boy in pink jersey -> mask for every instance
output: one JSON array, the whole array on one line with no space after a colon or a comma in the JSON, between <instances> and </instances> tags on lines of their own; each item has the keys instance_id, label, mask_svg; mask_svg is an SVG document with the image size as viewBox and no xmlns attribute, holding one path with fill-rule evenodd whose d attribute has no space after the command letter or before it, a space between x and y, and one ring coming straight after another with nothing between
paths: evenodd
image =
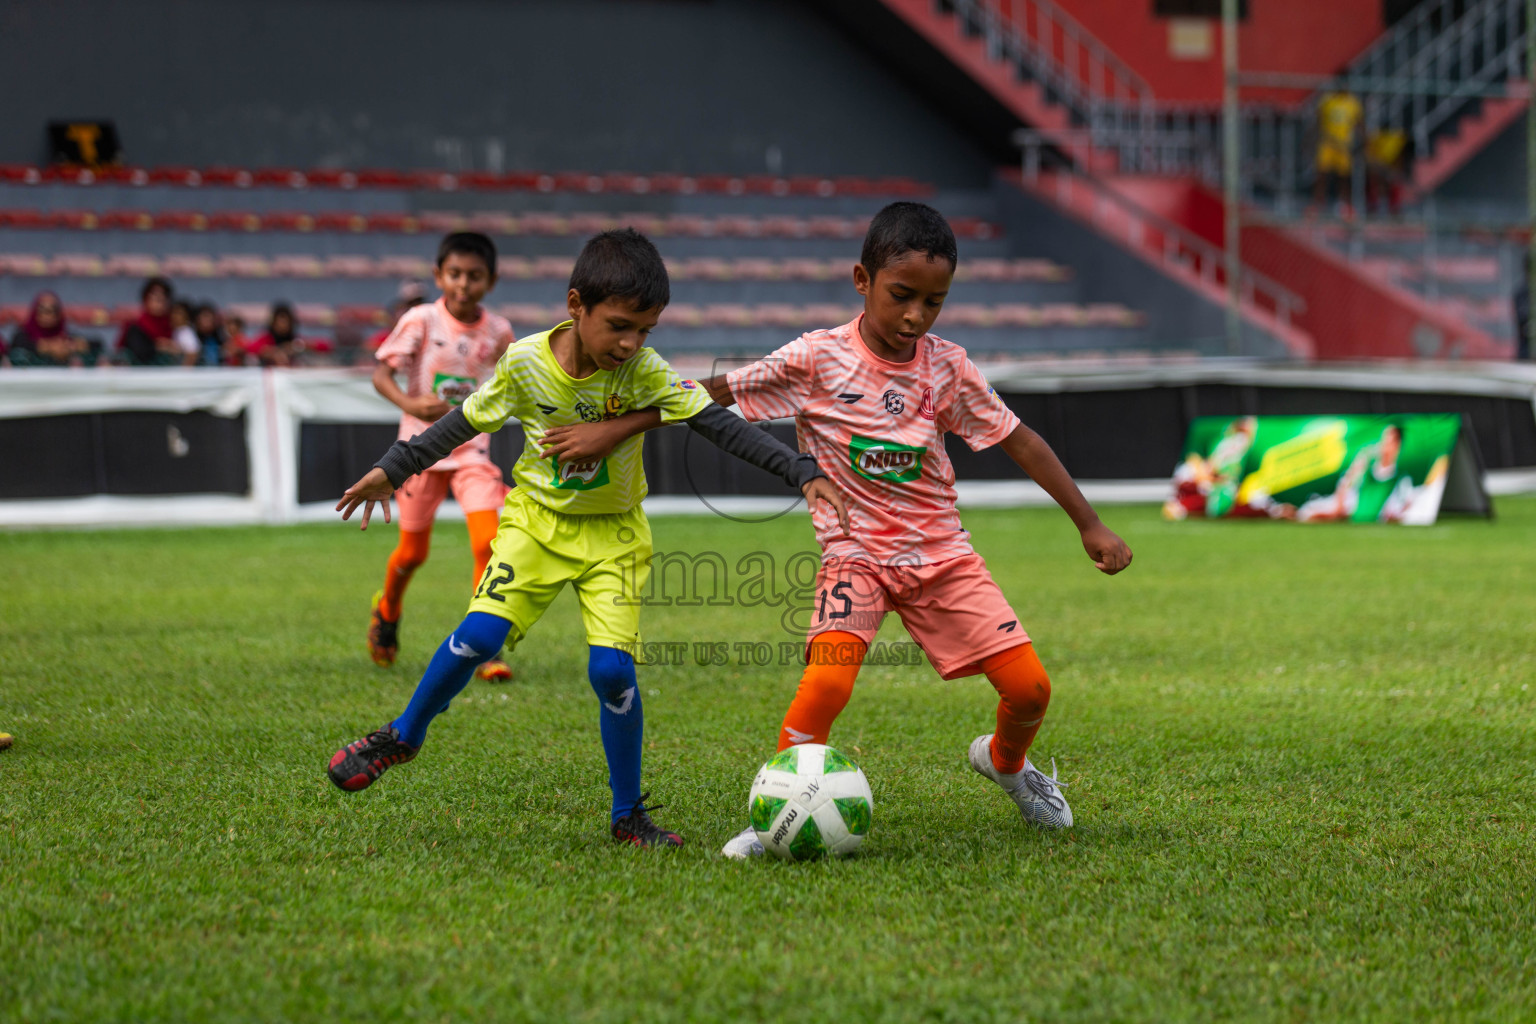
<instances>
[{"instance_id":1,"label":"boy in pink jersey","mask_svg":"<svg viewBox=\"0 0 1536 1024\"><path fill-rule=\"evenodd\" d=\"M970 542L957 513L954 471L944 449L944 433L957 433L974 451L997 444L1072 517L1094 566L1112 576L1131 563L1131 551L1098 517L1049 447L1005 406L961 347L929 334L949 290L958 257L953 233L940 214L923 204L904 202L885 207L871 222L853 280L866 301L864 314L846 326L805 334L760 361L703 383L720 405L738 404L749 421L794 417L801 451L812 456L849 499L850 534L819 508L812 516L823 555L807 644L807 667L780 730L778 747L826 742L832 723L847 703L868 645L888 612L895 611L944 679L985 674L999 694L995 731L973 740L967 755L973 768L1005 789L1027 822L1046 828L1070 827L1073 818L1055 777L1040 773L1026 757L1049 702L1050 683L1025 630ZM737 859L764 852L750 826L726 844L723 854ZM639 414L589 429L616 432L655 425L659 416Z\"/></svg>"},{"instance_id":2,"label":"boy in pink jersey","mask_svg":"<svg viewBox=\"0 0 1536 1024\"><path fill-rule=\"evenodd\" d=\"M405 441L426 431L428 425L456 407L486 381L514 337L509 321L482 308L481 301L496 282L497 253L493 243L483 233L463 232L447 235L440 244L434 278L443 295L434 303L408 309L378 350L373 382L377 390L402 410L398 438ZM484 573L507 491L500 469L489 460L489 437L481 433L427 471L410 478L397 492L400 540L389 560L383 589L374 596L368 639L370 656L380 666L392 666L398 651L398 629L404 593L414 572L427 560L435 513L450 490L465 513L475 562L472 590ZM483 680L510 680L511 669L498 657L485 662L477 671ZM401 390L395 375L404 374L407 386Z\"/></svg>"}]
</instances>

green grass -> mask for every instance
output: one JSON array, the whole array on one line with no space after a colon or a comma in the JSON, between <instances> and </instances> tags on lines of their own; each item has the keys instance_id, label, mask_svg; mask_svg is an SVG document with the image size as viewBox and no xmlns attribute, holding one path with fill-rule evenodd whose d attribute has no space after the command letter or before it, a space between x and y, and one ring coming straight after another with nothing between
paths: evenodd
<instances>
[{"instance_id":1,"label":"green grass","mask_svg":"<svg viewBox=\"0 0 1536 1024\"><path fill-rule=\"evenodd\" d=\"M746 792L797 681L794 667L646 667L647 783L690 845L673 854L619 848L607 838L605 775L576 608L567 592L513 659L519 681L498 688L476 683L435 726L425 755L360 796L335 792L322 772L332 750L400 710L435 644L462 615L470 570L462 526L445 524L408 598L401 665L384 672L367 662L361 634L393 532L346 527L0 534L0 724L18 743L0 756L0 1020L727 1020L1531 1020L1536 986L1536 501L1509 499L1495 522L1458 520L1427 529L1161 522L1153 509L1110 509L1108 519L1136 549L1136 565L1115 580L1094 573L1059 511L983 511L965 517L1053 675L1055 697L1035 757L1059 763L1078 822L1068 834L1037 835L964 762L967 742L989 728L995 699L983 678L942 683L928 667L869 667L831 738L865 766L876 797L875 825L858 858L825 864L723 863L715 851L744 821ZM697 518L655 520L657 549L788 555L811 546L803 516L754 527ZM778 607L647 608L647 638L672 641L786 641Z\"/></svg>"}]
</instances>

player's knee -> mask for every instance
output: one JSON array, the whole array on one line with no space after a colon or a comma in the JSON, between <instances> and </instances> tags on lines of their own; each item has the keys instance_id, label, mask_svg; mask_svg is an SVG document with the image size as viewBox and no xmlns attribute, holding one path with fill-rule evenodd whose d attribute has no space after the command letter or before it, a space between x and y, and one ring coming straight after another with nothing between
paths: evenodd
<instances>
[{"instance_id":1,"label":"player's knee","mask_svg":"<svg viewBox=\"0 0 1536 1024\"><path fill-rule=\"evenodd\" d=\"M413 573L417 569L427 560L430 549L429 534L402 531L399 542L392 556L391 561L396 571L405 574Z\"/></svg>"},{"instance_id":2,"label":"player's knee","mask_svg":"<svg viewBox=\"0 0 1536 1024\"><path fill-rule=\"evenodd\" d=\"M590 683L599 700L618 714L626 714L638 700L637 682L633 657L627 652L612 647L592 646L589 650L588 674Z\"/></svg>"},{"instance_id":3,"label":"player's knee","mask_svg":"<svg viewBox=\"0 0 1536 1024\"><path fill-rule=\"evenodd\" d=\"M1051 693L1051 683L1048 675L1030 644L985 659L982 664L983 670L1013 717L1028 721L1042 716L1047 710Z\"/></svg>"},{"instance_id":4,"label":"player's knee","mask_svg":"<svg viewBox=\"0 0 1536 1024\"><path fill-rule=\"evenodd\" d=\"M470 612L449 639L455 644L455 653L462 651L474 652L462 656L483 661L492 657L500 652L505 642L511 625L509 621L498 616L482 612Z\"/></svg>"}]
</instances>

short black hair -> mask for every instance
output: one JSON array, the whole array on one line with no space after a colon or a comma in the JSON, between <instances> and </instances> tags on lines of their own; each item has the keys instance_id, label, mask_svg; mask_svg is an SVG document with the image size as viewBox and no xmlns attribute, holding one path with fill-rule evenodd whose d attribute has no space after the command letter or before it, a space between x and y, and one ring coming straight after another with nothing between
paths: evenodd
<instances>
[{"instance_id":1,"label":"short black hair","mask_svg":"<svg viewBox=\"0 0 1536 1024\"><path fill-rule=\"evenodd\" d=\"M435 266L441 268L449 255L458 254L478 257L484 262L490 275L494 277L497 272L497 251L495 245L487 235L477 232L454 232L445 236L439 244Z\"/></svg>"},{"instance_id":2,"label":"short black hair","mask_svg":"<svg viewBox=\"0 0 1536 1024\"><path fill-rule=\"evenodd\" d=\"M948 223L938 211L922 203L904 201L892 203L880 210L871 221L863 243L860 262L871 277L897 259L910 252L925 253L929 259L943 258L949 262L952 269L957 266L957 246L954 234Z\"/></svg>"},{"instance_id":3,"label":"short black hair","mask_svg":"<svg viewBox=\"0 0 1536 1024\"><path fill-rule=\"evenodd\" d=\"M669 276L660 253L648 238L630 227L602 232L586 242L575 262L568 287L577 291L583 306L589 310L609 298L627 299L637 311L665 307L670 301Z\"/></svg>"},{"instance_id":4,"label":"short black hair","mask_svg":"<svg viewBox=\"0 0 1536 1024\"><path fill-rule=\"evenodd\" d=\"M151 291L158 288L166 294L168 300L174 298L174 289L170 280L162 276L151 276L144 281L140 291L141 303Z\"/></svg>"}]
</instances>

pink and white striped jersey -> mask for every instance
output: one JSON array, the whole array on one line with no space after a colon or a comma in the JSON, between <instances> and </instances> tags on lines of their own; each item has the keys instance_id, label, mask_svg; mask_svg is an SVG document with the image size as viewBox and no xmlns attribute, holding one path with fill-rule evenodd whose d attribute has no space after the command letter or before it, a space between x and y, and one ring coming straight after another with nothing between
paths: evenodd
<instances>
[{"instance_id":1,"label":"pink and white striped jersey","mask_svg":"<svg viewBox=\"0 0 1536 1024\"><path fill-rule=\"evenodd\" d=\"M953 468L944 448L944 434L956 433L975 451L1001 442L1020 424L961 347L930 334L919 340L911 362L893 363L872 354L860 338L857 320L836 329L807 333L759 361L727 374L730 391L749 421L794 417L800 449L814 456L823 471L850 497L851 538L843 538L835 514L820 502L812 516L824 559L851 558L883 565L929 564L968 554L973 550L957 512Z\"/></svg>"},{"instance_id":2,"label":"pink and white striped jersey","mask_svg":"<svg viewBox=\"0 0 1536 1024\"><path fill-rule=\"evenodd\" d=\"M436 303L420 305L408 310L376 352L377 359L406 376L405 393L411 397L432 394L457 407L490 377L502 352L515 339L508 320L483 309L475 324L465 324L450 314L441 298ZM434 466L433 471L446 471L477 463L489 463L489 438L481 433ZM421 433L431 424L402 412L398 437L404 440Z\"/></svg>"}]
</instances>

